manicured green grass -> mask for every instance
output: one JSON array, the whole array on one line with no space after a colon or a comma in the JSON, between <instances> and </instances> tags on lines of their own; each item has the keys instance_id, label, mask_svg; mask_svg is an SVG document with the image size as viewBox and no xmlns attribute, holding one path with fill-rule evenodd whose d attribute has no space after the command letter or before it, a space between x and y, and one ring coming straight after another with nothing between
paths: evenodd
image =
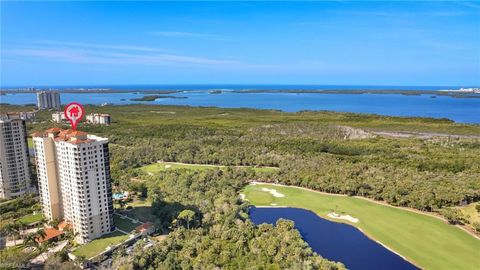
<instances>
[{"instance_id":1,"label":"manicured green grass","mask_svg":"<svg viewBox=\"0 0 480 270\"><path fill-rule=\"evenodd\" d=\"M18 222L21 222L26 224L30 224L34 223L39 222L41 221L43 217L42 213L38 213L34 214L31 214L24 216L19 219L18 218Z\"/></svg>"},{"instance_id":2,"label":"manicured green grass","mask_svg":"<svg viewBox=\"0 0 480 270\"><path fill-rule=\"evenodd\" d=\"M144 199L136 199L132 202L129 202L127 205L132 207L132 209L126 210L121 210L117 208L117 211L120 211L121 214L124 215L128 216L134 219L139 220L143 222L152 222L157 224L161 224L161 220L159 220L158 216L154 215L151 210L151 201Z\"/></svg>"},{"instance_id":3,"label":"manicured green grass","mask_svg":"<svg viewBox=\"0 0 480 270\"><path fill-rule=\"evenodd\" d=\"M27 140L27 144L28 148L33 148L34 147L33 143L33 139L32 138L28 138Z\"/></svg>"},{"instance_id":4,"label":"manicured green grass","mask_svg":"<svg viewBox=\"0 0 480 270\"><path fill-rule=\"evenodd\" d=\"M158 173L162 171L179 169L183 169L202 170L213 169L217 169L220 167L218 166L210 166L204 165L190 164L186 164L170 162L160 162L141 167L142 168L140 169L148 173L152 173L154 174Z\"/></svg>"},{"instance_id":5,"label":"manicured green grass","mask_svg":"<svg viewBox=\"0 0 480 270\"><path fill-rule=\"evenodd\" d=\"M133 207L151 207L151 201L145 198L137 198L131 202L130 202L127 204Z\"/></svg>"},{"instance_id":6,"label":"manicured green grass","mask_svg":"<svg viewBox=\"0 0 480 270\"><path fill-rule=\"evenodd\" d=\"M327 214L333 210L338 213L342 212L359 219L358 223L352 224L360 229L370 237L381 242L414 263L418 266L425 269L465 270L470 269L480 269L480 241L462 230L434 217L384 205L372 202L361 198L323 194L298 188L261 184L247 186L243 191L246 197L253 205L266 206L273 204L308 209L313 211L322 217L327 218ZM264 188L274 189L286 197L275 197L269 193L261 190Z\"/></svg>"},{"instance_id":7,"label":"manicured green grass","mask_svg":"<svg viewBox=\"0 0 480 270\"><path fill-rule=\"evenodd\" d=\"M118 231L113 231L115 232L110 233L81 246L72 252L76 256L85 256L85 258L89 259L99 254L104 251L110 245L116 245L128 239L129 236Z\"/></svg>"},{"instance_id":8,"label":"manicured green grass","mask_svg":"<svg viewBox=\"0 0 480 270\"><path fill-rule=\"evenodd\" d=\"M215 169L224 169L228 166L213 165L201 164L191 164L171 162L159 162L153 164L147 165L140 168L140 170L152 174L156 174L162 171L180 169L202 170ZM251 168L257 172L271 172L279 169L278 168L270 167L238 167L241 168Z\"/></svg>"},{"instance_id":9,"label":"manicured green grass","mask_svg":"<svg viewBox=\"0 0 480 270\"><path fill-rule=\"evenodd\" d=\"M123 218L120 216L115 214L113 217L114 223L117 228L121 230L126 232L130 232L134 230L137 226L141 225L141 223L135 223L131 221L131 220L127 218Z\"/></svg>"}]
</instances>

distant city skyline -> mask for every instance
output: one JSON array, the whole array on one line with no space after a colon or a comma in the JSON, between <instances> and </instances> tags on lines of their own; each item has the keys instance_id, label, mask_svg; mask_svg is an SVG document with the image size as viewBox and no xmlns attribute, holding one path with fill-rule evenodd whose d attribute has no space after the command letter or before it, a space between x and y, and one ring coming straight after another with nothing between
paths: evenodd
<instances>
[{"instance_id":1,"label":"distant city skyline","mask_svg":"<svg viewBox=\"0 0 480 270\"><path fill-rule=\"evenodd\" d=\"M347 85L476 86L480 86L480 4L476 2L418 1L388 2L172 2L9 2L1 1L1 87L13 86L116 85L241 84Z\"/></svg>"}]
</instances>

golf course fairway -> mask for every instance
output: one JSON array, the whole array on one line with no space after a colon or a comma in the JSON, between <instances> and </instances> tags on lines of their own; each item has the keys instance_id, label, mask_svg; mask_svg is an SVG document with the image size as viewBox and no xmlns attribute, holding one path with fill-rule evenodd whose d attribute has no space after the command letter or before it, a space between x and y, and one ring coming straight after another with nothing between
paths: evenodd
<instances>
[{"instance_id":1,"label":"golf course fairway","mask_svg":"<svg viewBox=\"0 0 480 270\"><path fill-rule=\"evenodd\" d=\"M245 199L255 206L284 206L301 208L313 211L318 215L333 221L348 223L358 228L371 238L380 242L419 267L423 269L468 270L480 269L480 240L457 227L448 224L442 220L431 216L366 200L361 198L326 194L295 187L284 186L269 184L257 183L246 186L242 191ZM332 211L345 216L349 216L359 220L355 223L342 219L333 219L327 216Z\"/></svg>"}]
</instances>

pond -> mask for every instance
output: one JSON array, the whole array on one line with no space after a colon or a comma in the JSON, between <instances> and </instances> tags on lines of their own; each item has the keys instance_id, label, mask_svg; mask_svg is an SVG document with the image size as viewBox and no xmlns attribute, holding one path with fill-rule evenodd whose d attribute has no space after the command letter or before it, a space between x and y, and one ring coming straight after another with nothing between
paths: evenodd
<instances>
[{"instance_id":1,"label":"pond","mask_svg":"<svg viewBox=\"0 0 480 270\"><path fill-rule=\"evenodd\" d=\"M371 240L355 227L345 224L330 221L322 218L310 211L297 208L260 208L252 207L250 210L250 218L256 224L268 223L275 224L278 219L282 218L291 220L295 222L295 226L300 232L303 238L317 254L332 261L342 262L348 269L357 270L383 269L394 270L413 270L418 268L401 257L375 241Z\"/></svg>"},{"instance_id":2,"label":"pond","mask_svg":"<svg viewBox=\"0 0 480 270\"><path fill-rule=\"evenodd\" d=\"M127 196L123 193L114 193L112 196L112 198L116 200L126 198Z\"/></svg>"}]
</instances>

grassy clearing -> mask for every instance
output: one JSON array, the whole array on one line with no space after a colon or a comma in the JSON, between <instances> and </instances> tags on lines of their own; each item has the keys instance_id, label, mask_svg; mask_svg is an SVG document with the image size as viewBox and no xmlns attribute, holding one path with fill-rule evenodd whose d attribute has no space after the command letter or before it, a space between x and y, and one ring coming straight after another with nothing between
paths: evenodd
<instances>
[{"instance_id":1,"label":"grassy clearing","mask_svg":"<svg viewBox=\"0 0 480 270\"><path fill-rule=\"evenodd\" d=\"M461 211L464 216L470 223L471 224L475 222L480 223L480 213L478 213L475 207L480 203L472 203L470 204L462 207L458 207Z\"/></svg>"},{"instance_id":2,"label":"grassy clearing","mask_svg":"<svg viewBox=\"0 0 480 270\"><path fill-rule=\"evenodd\" d=\"M127 218L123 218L120 216L115 214L113 217L114 223L117 228L121 230L126 232L130 232L134 230L137 226L141 225L141 223L135 223L131 221L131 220Z\"/></svg>"},{"instance_id":3,"label":"grassy clearing","mask_svg":"<svg viewBox=\"0 0 480 270\"><path fill-rule=\"evenodd\" d=\"M158 217L152 214L151 209L151 203L149 200L145 199L136 199L132 202L129 202L127 205L132 207L132 209L126 210L121 210L117 208L117 209L121 214L140 221L143 222L152 222L156 224L160 224L160 221Z\"/></svg>"},{"instance_id":4,"label":"grassy clearing","mask_svg":"<svg viewBox=\"0 0 480 270\"><path fill-rule=\"evenodd\" d=\"M216 165L200 164L191 164L172 162L159 162L152 164L141 167L140 170L146 172L150 174L156 174L160 172L168 170L183 169L199 170L218 169L226 169L227 166ZM272 167L237 167L240 168L250 168L257 172L271 172L279 169L278 168Z\"/></svg>"},{"instance_id":5,"label":"grassy clearing","mask_svg":"<svg viewBox=\"0 0 480 270\"><path fill-rule=\"evenodd\" d=\"M32 214L24 216L19 219L18 218L18 222L21 222L26 224L30 224L34 223L39 222L43 219L43 217L42 213L35 213L37 214Z\"/></svg>"},{"instance_id":6,"label":"grassy clearing","mask_svg":"<svg viewBox=\"0 0 480 270\"><path fill-rule=\"evenodd\" d=\"M129 236L118 231L113 231L115 232L110 233L81 246L72 252L76 256L83 256L88 259L93 257L99 254L104 251L108 246L112 245L116 245L128 239Z\"/></svg>"},{"instance_id":7,"label":"grassy clearing","mask_svg":"<svg viewBox=\"0 0 480 270\"><path fill-rule=\"evenodd\" d=\"M156 163L141 167L140 169L148 173L156 174L163 171L170 170L183 169L200 170L217 169L221 167L219 166L213 166L194 164L186 164L171 162L159 162L157 163Z\"/></svg>"},{"instance_id":8,"label":"grassy clearing","mask_svg":"<svg viewBox=\"0 0 480 270\"><path fill-rule=\"evenodd\" d=\"M298 188L262 184L260 185L249 185L243 191L246 197L252 204L260 206L268 206L273 203L282 206L298 207L311 210L325 218L330 211L342 212L360 220L355 225L369 236L381 242L424 269L452 269L480 269L480 241L455 226L449 225L443 221L433 217L401 209L379 204L363 199L352 197L323 194ZM269 193L261 190L264 188L274 189L286 197L275 197Z\"/></svg>"}]
</instances>

